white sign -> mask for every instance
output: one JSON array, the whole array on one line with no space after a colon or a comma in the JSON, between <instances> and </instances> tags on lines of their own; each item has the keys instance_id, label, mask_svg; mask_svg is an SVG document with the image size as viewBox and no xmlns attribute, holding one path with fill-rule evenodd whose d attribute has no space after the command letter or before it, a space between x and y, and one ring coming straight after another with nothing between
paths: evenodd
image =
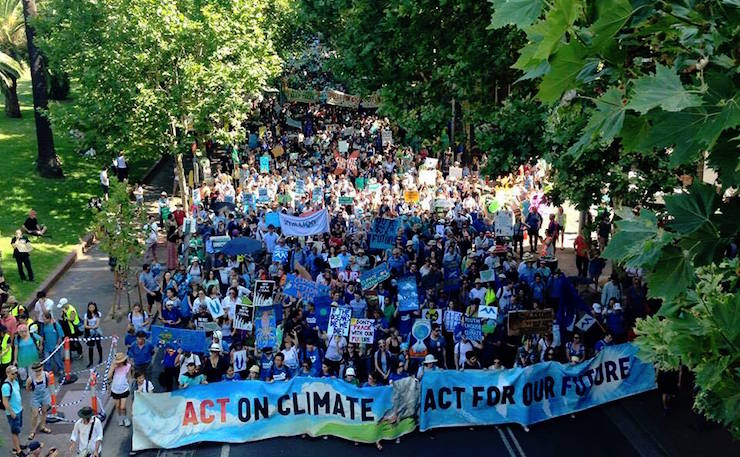
<instances>
[{"instance_id":1,"label":"white sign","mask_svg":"<svg viewBox=\"0 0 740 457\"><path fill-rule=\"evenodd\" d=\"M247 354L246 350L241 350L233 352L233 361L234 371L238 372L247 370Z\"/></svg>"},{"instance_id":2,"label":"white sign","mask_svg":"<svg viewBox=\"0 0 740 457\"><path fill-rule=\"evenodd\" d=\"M327 336L332 337L335 333L343 336L347 336L349 332L351 321L351 308L347 307L335 307L331 309L331 313L329 319L327 331Z\"/></svg>"},{"instance_id":3,"label":"white sign","mask_svg":"<svg viewBox=\"0 0 740 457\"><path fill-rule=\"evenodd\" d=\"M338 149L340 153L345 153L347 152L349 148L349 144L347 141L341 140L338 143Z\"/></svg>"},{"instance_id":4,"label":"white sign","mask_svg":"<svg viewBox=\"0 0 740 457\"><path fill-rule=\"evenodd\" d=\"M382 145L385 146L389 145L393 145L392 131L387 129L383 129L381 133Z\"/></svg>"},{"instance_id":5,"label":"white sign","mask_svg":"<svg viewBox=\"0 0 740 457\"><path fill-rule=\"evenodd\" d=\"M495 230L495 236L502 236L509 237L513 236L513 213L508 210L501 210L496 213L494 220Z\"/></svg>"},{"instance_id":6,"label":"white sign","mask_svg":"<svg viewBox=\"0 0 740 457\"><path fill-rule=\"evenodd\" d=\"M478 316L479 318L496 320L498 317L498 308L494 306L479 306L478 311Z\"/></svg>"},{"instance_id":7,"label":"white sign","mask_svg":"<svg viewBox=\"0 0 740 457\"><path fill-rule=\"evenodd\" d=\"M361 343L372 344L374 341L374 319L358 319L352 318L351 323L349 337L349 343Z\"/></svg>"},{"instance_id":8,"label":"white sign","mask_svg":"<svg viewBox=\"0 0 740 457\"><path fill-rule=\"evenodd\" d=\"M429 320L432 323L441 324L444 311L442 309L430 308L424 308L421 312L421 318Z\"/></svg>"},{"instance_id":9,"label":"white sign","mask_svg":"<svg viewBox=\"0 0 740 457\"><path fill-rule=\"evenodd\" d=\"M437 168L438 160L439 159L427 157L424 161L424 164L423 164L425 168L433 170Z\"/></svg>"},{"instance_id":10,"label":"white sign","mask_svg":"<svg viewBox=\"0 0 740 457\"><path fill-rule=\"evenodd\" d=\"M463 171L461 167L450 166L449 171L449 176L448 174L449 179L454 180L458 180L462 179L462 173Z\"/></svg>"},{"instance_id":11,"label":"white sign","mask_svg":"<svg viewBox=\"0 0 740 457\"><path fill-rule=\"evenodd\" d=\"M207 303L209 311L214 320L224 315L225 313L221 304L220 301L221 300L208 298Z\"/></svg>"},{"instance_id":12,"label":"white sign","mask_svg":"<svg viewBox=\"0 0 740 457\"><path fill-rule=\"evenodd\" d=\"M596 322L596 319L590 315L584 314L582 317L575 325L577 328L584 332L588 331Z\"/></svg>"},{"instance_id":13,"label":"white sign","mask_svg":"<svg viewBox=\"0 0 740 457\"><path fill-rule=\"evenodd\" d=\"M340 258L335 256L328 259L329 266L333 269L342 267L342 262Z\"/></svg>"},{"instance_id":14,"label":"white sign","mask_svg":"<svg viewBox=\"0 0 740 457\"><path fill-rule=\"evenodd\" d=\"M419 170L419 183L423 185L424 184L432 186L436 183L437 174L436 170Z\"/></svg>"},{"instance_id":15,"label":"white sign","mask_svg":"<svg viewBox=\"0 0 740 457\"><path fill-rule=\"evenodd\" d=\"M479 274L481 282L491 282L495 281L495 271L490 269L488 270L481 270Z\"/></svg>"}]
</instances>

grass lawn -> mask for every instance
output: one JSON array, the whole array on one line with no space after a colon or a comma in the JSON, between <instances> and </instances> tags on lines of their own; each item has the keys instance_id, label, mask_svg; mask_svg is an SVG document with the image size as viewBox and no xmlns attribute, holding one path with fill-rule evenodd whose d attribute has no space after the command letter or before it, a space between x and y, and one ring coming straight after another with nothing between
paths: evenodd
<instances>
[{"instance_id":1,"label":"grass lawn","mask_svg":"<svg viewBox=\"0 0 740 457\"><path fill-rule=\"evenodd\" d=\"M19 93L22 115L22 119L9 119L0 111L0 183L5 183L4 188L0 193L0 251L2 255L2 266L6 279L11 285L10 293L21 301L25 301L46 277L63 259L90 229L92 214L86 205L90 197L100 194L98 175L101 163L94 159L85 158L76 153L66 134L55 131L55 148L62 161L65 178L57 180L40 178L34 169L37 153L30 78L27 73L19 83ZM21 226L31 208L37 211L40 223L47 225L49 237L37 239L30 237L34 247L31 258L35 282L21 282L12 253L10 242L15 230ZM149 164L143 162L129 164L132 179L142 175Z\"/></svg>"}]
</instances>

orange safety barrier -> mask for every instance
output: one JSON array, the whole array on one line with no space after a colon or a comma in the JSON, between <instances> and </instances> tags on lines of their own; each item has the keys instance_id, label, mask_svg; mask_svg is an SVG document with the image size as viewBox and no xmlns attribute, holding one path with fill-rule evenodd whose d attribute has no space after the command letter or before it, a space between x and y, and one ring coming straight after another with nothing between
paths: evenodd
<instances>
[{"instance_id":1,"label":"orange safety barrier","mask_svg":"<svg viewBox=\"0 0 740 457\"><path fill-rule=\"evenodd\" d=\"M95 371L91 371L90 376L90 382L91 402L91 406L94 415L98 415L98 406L96 388L96 378L97 376Z\"/></svg>"},{"instance_id":2,"label":"orange safety barrier","mask_svg":"<svg viewBox=\"0 0 740 457\"><path fill-rule=\"evenodd\" d=\"M51 394L51 409L50 414L55 416L57 413L57 404L55 384L55 376L53 371L48 372L49 386Z\"/></svg>"}]
</instances>

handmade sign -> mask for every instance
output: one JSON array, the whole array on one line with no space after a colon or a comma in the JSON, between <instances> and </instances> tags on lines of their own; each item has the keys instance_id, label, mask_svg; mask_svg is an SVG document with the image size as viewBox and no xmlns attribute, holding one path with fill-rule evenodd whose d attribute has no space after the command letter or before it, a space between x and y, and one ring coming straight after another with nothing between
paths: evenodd
<instances>
[{"instance_id":1,"label":"handmade sign","mask_svg":"<svg viewBox=\"0 0 740 457\"><path fill-rule=\"evenodd\" d=\"M323 197L324 197L323 193L323 189L319 187L315 187L312 191L312 203L319 203L323 201Z\"/></svg>"},{"instance_id":2,"label":"handmade sign","mask_svg":"<svg viewBox=\"0 0 740 457\"><path fill-rule=\"evenodd\" d=\"M209 312L213 318L215 320L224 315L224 311L219 299L207 298L206 302L207 306Z\"/></svg>"},{"instance_id":3,"label":"handmade sign","mask_svg":"<svg viewBox=\"0 0 740 457\"><path fill-rule=\"evenodd\" d=\"M255 346L261 350L268 347L273 348L277 345L276 328L277 330L275 311L272 306L256 307L256 314L254 323L255 339Z\"/></svg>"},{"instance_id":4,"label":"handmade sign","mask_svg":"<svg viewBox=\"0 0 740 457\"><path fill-rule=\"evenodd\" d=\"M255 306L239 303L235 304L235 309L233 323L234 328L238 330L251 330L253 327L252 322L254 319Z\"/></svg>"},{"instance_id":5,"label":"handmade sign","mask_svg":"<svg viewBox=\"0 0 740 457\"><path fill-rule=\"evenodd\" d=\"M437 172L436 170L419 170L419 184L433 186L436 184Z\"/></svg>"},{"instance_id":6,"label":"handmade sign","mask_svg":"<svg viewBox=\"0 0 740 457\"><path fill-rule=\"evenodd\" d=\"M282 264L286 264L288 262L290 250L288 246L282 246L278 245L274 247L272 256L272 260L278 262Z\"/></svg>"},{"instance_id":7,"label":"handmade sign","mask_svg":"<svg viewBox=\"0 0 740 457\"><path fill-rule=\"evenodd\" d=\"M463 169L460 167L453 166L449 167L449 176L448 174L449 179L454 180L461 180L463 175Z\"/></svg>"},{"instance_id":8,"label":"handmade sign","mask_svg":"<svg viewBox=\"0 0 740 457\"><path fill-rule=\"evenodd\" d=\"M292 274L288 274L283 289L283 293L288 296L299 298L309 301L313 301L318 296L324 296L329 294L330 290L329 286L320 284Z\"/></svg>"},{"instance_id":9,"label":"handmade sign","mask_svg":"<svg viewBox=\"0 0 740 457\"><path fill-rule=\"evenodd\" d=\"M512 211L506 210L501 210L495 213L494 224L495 236L500 237L509 237L513 236L513 220L514 216Z\"/></svg>"},{"instance_id":10,"label":"handmade sign","mask_svg":"<svg viewBox=\"0 0 740 457\"><path fill-rule=\"evenodd\" d=\"M151 334L150 338L153 343L158 344L162 344L171 343L176 345L184 351L188 351L200 353L205 352L207 341L205 331L183 329L153 325L151 328Z\"/></svg>"},{"instance_id":11,"label":"handmade sign","mask_svg":"<svg viewBox=\"0 0 740 457\"><path fill-rule=\"evenodd\" d=\"M319 296L314 299L314 311L316 322L316 326L323 331L327 331L330 316L331 308L331 303L332 299L328 296Z\"/></svg>"},{"instance_id":12,"label":"handmade sign","mask_svg":"<svg viewBox=\"0 0 740 457\"><path fill-rule=\"evenodd\" d=\"M478 311L478 316L479 318L496 320L498 317L498 308L495 306L479 306Z\"/></svg>"},{"instance_id":13,"label":"handmade sign","mask_svg":"<svg viewBox=\"0 0 740 457\"><path fill-rule=\"evenodd\" d=\"M395 219L378 218L373 221L372 229L369 234L370 248L383 250L392 248L394 246L399 226L399 221Z\"/></svg>"},{"instance_id":14,"label":"handmade sign","mask_svg":"<svg viewBox=\"0 0 740 457\"><path fill-rule=\"evenodd\" d=\"M381 137L382 145L383 146L393 145L393 138L392 131L388 129L384 129L381 133Z\"/></svg>"},{"instance_id":15,"label":"handmade sign","mask_svg":"<svg viewBox=\"0 0 740 457\"><path fill-rule=\"evenodd\" d=\"M596 319L592 316L588 314L585 314L576 322L575 327L579 329L580 331L585 332L589 330L596 322Z\"/></svg>"},{"instance_id":16,"label":"handmade sign","mask_svg":"<svg viewBox=\"0 0 740 457\"><path fill-rule=\"evenodd\" d=\"M447 332L453 332L461 322L462 320L463 313L457 311L445 310L443 317L444 321L444 326Z\"/></svg>"},{"instance_id":17,"label":"handmade sign","mask_svg":"<svg viewBox=\"0 0 740 457\"><path fill-rule=\"evenodd\" d=\"M361 286L363 290L368 290L380 283L384 281L390 277L390 270L388 266L387 262L383 262L374 268L363 273L360 277Z\"/></svg>"},{"instance_id":18,"label":"handmade sign","mask_svg":"<svg viewBox=\"0 0 740 457\"><path fill-rule=\"evenodd\" d=\"M269 212L265 214L265 223L267 226L272 225L277 228L278 227L280 227L280 213L278 212Z\"/></svg>"},{"instance_id":19,"label":"handmade sign","mask_svg":"<svg viewBox=\"0 0 740 457\"><path fill-rule=\"evenodd\" d=\"M405 190L404 193L404 201L407 203L415 203L419 202L419 197L420 199L419 192L416 190Z\"/></svg>"},{"instance_id":20,"label":"handmade sign","mask_svg":"<svg viewBox=\"0 0 740 457\"><path fill-rule=\"evenodd\" d=\"M253 298L253 302L254 306L259 307L268 306L272 306L273 302L273 298L275 287L275 281L259 280L255 280L255 288Z\"/></svg>"},{"instance_id":21,"label":"handmade sign","mask_svg":"<svg viewBox=\"0 0 740 457\"><path fill-rule=\"evenodd\" d=\"M352 318L350 323L349 340L350 343L367 344L372 344L374 341L374 319L360 319Z\"/></svg>"},{"instance_id":22,"label":"handmade sign","mask_svg":"<svg viewBox=\"0 0 740 457\"><path fill-rule=\"evenodd\" d=\"M487 282L491 282L495 281L496 276L495 275L495 271L490 269L488 270L481 270L479 273L480 280L485 283Z\"/></svg>"},{"instance_id":23,"label":"handmade sign","mask_svg":"<svg viewBox=\"0 0 740 457\"><path fill-rule=\"evenodd\" d=\"M338 149L340 153L345 153L347 152L349 148L349 144L347 141L341 140L338 143Z\"/></svg>"},{"instance_id":24,"label":"handmade sign","mask_svg":"<svg viewBox=\"0 0 740 457\"><path fill-rule=\"evenodd\" d=\"M459 325L454 329L454 342L460 341L463 334L471 341L478 342L482 341L483 337L482 323L482 319L473 317L467 317L467 315Z\"/></svg>"},{"instance_id":25,"label":"handmade sign","mask_svg":"<svg viewBox=\"0 0 740 457\"><path fill-rule=\"evenodd\" d=\"M342 260L338 257L335 256L328 259L329 266L333 269L340 268L342 267Z\"/></svg>"},{"instance_id":26,"label":"handmade sign","mask_svg":"<svg viewBox=\"0 0 740 457\"><path fill-rule=\"evenodd\" d=\"M269 197L267 188L258 188L258 202L261 203L265 203L269 202Z\"/></svg>"},{"instance_id":27,"label":"handmade sign","mask_svg":"<svg viewBox=\"0 0 740 457\"><path fill-rule=\"evenodd\" d=\"M235 351L233 353L233 364L235 372L244 372L247 368L248 358L246 350L242 349L243 350Z\"/></svg>"},{"instance_id":28,"label":"handmade sign","mask_svg":"<svg viewBox=\"0 0 740 457\"><path fill-rule=\"evenodd\" d=\"M545 309L543 310L511 311L508 314L508 335L513 336L544 333L548 333L551 330L554 317L553 309Z\"/></svg>"},{"instance_id":29,"label":"handmade sign","mask_svg":"<svg viewBox=\"0 0 740 457\"><path fill-rule=\"evenodd\" d=\"M417 284L416 283L416 277L410 276L397 280L398 292L398 309L400 312L415 311L419 308Z\"/></svg>"},{"instance_id":30,"label":"handmade sign","mask_svg":"<svg viewBox=\"0 0 740 457\"><path fill-rule=\"evenodd\" d=\"M260 167L260 173L269 173L270 169L269 162L269 156L261 156L260 159L259 163Z\"/></svg>"},{"instance_id":31,"label":"handmade sign","mask_svg":"<svg viewBox=\"0 0 740 457\"><path fill-rule=\"evenodd\" d=\"M354 197L350 196L340 196L338 200L339 205L344 206L349 206L354 204Z\"/></svg>"},{"instance_id":32,"label":"handmade sign","mask_svg":"<svg viewBox=\"0 0 740 457\"><path fill-rule=\"evenodd\" d=\"M428 320L434 324L442 324L442 320L444 312L442 309L432 308L425 308L421 310L421 314L422 318Z\"/></svg>"},{"instance_id":33,"label":"handmade sign","mask_svg":"<svg viewBox=\"0 0 740 457\"><path fill-rule=\"evenodd\" d=\"M305 195L305 184L304 180L300 179L299 178L296 182L294 192L296 195L301 196Z\"/></svg>"},{"instance_id":34,"label":"handmade sign","mask_svg":"<svg viewBox=\"0 0 740 457\"><path fill-rule=\"evenodd\" d=\"M351 322L351 308L347 307L335 307L331 309L327 330L327 335L330 337L337 334L347 337Z\"/></svg>"},{"instance_id":35,"label":"handmade sign","mask_svg":"<svg viewBox=\"0 0 740 457\"><path fill-rule=\"evenodd\" d=\"M416 358L424 358L428 353L428 349L424 342L431 334L431 322L426 319L416 319L413 324L409 339L409 356Z\"/></svg>"}]
</instances>

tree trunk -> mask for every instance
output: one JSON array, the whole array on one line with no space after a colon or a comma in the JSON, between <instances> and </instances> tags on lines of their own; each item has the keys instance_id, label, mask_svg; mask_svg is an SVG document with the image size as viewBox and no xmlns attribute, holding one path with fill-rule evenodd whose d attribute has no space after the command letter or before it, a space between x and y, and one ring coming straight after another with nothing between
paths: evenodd
<instances>
[{"instance_id":1,"label":"tree trunk","mask_svg":"<svg viewBox=\"0 0 740 457\"><path fill-rule=\"evenodd\" d=\"M45 65L41 54L34 42L35 31L30 23L37 15L35 0L22 0L28 51L29 55L35 118L38 154L37 159L37 170L41 176L49 178L63 178L63 172L54 148L53 136L48 115L48 108Z\"/></svg>"},{"instance_id":2,"label":"tree trunk","mask_svg":"<svg viewBox=\"0 0 740 457\"><path fill-rule=\"evenodd\" d=\"M5 112L7 117L14 118L22 118L21 114L17 92L17 79L11 79L11 84L8 90L4 91L5 101Z\"/></svg>"}]
</instances>

